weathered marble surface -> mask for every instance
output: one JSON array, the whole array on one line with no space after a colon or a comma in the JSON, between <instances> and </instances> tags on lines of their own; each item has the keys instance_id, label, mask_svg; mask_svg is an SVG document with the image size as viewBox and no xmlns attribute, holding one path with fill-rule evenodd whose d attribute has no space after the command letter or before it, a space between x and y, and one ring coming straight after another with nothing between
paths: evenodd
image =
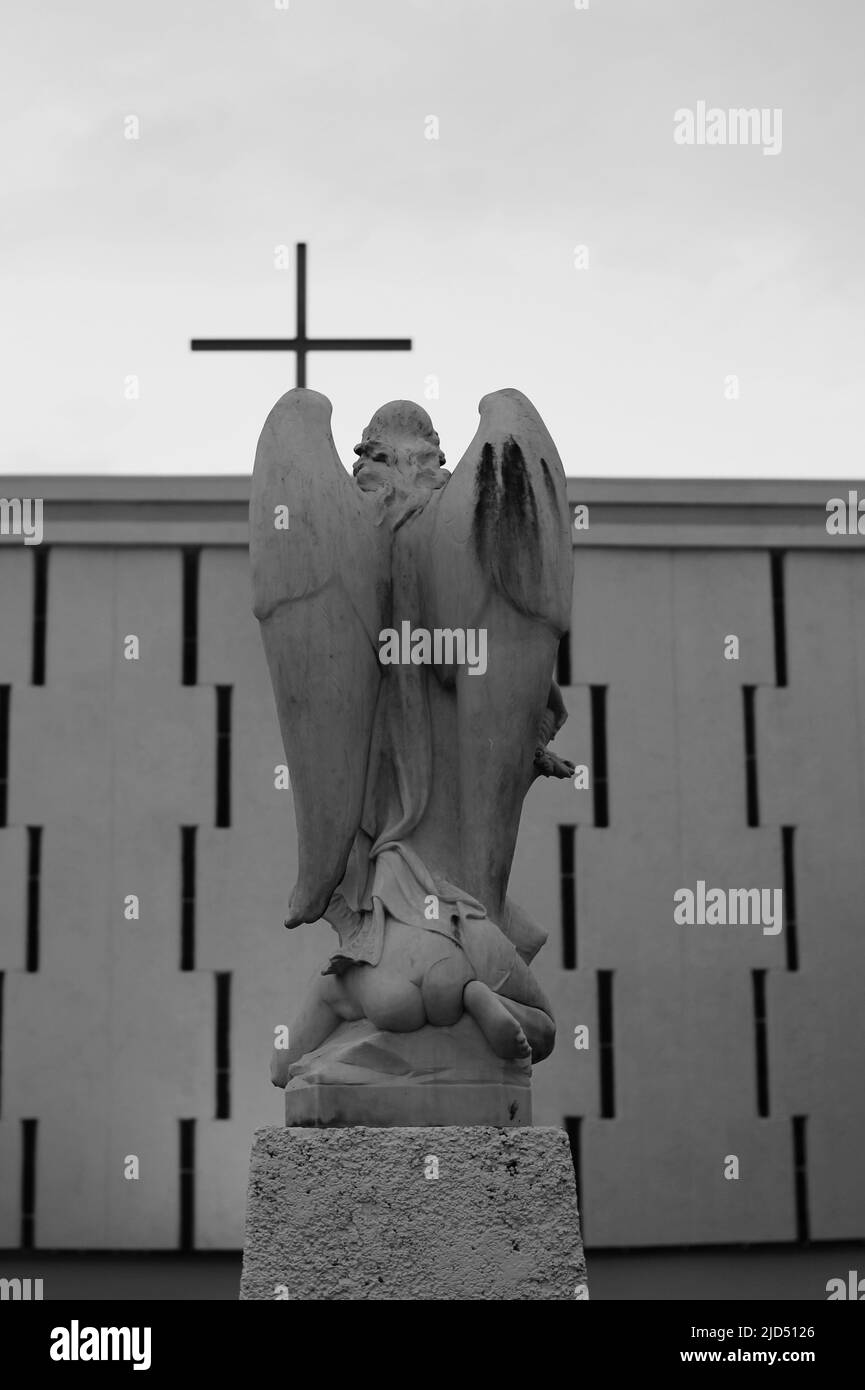
<instances>
[{"instance_id":1,"label":"weathered marble surface","mask_svg":"<svg viewBox=\"0 0 865 1390\"><path fill-rule=\"evenodd\" d=\"M356 1128L348 1129L264 1129L257 1131L252 1150L241 1296L244 1300L570 1300L586 1296L586 1274L567 1136L556 1128Z\"/></svg>"},{"instance_id":2,"label":"weathered marble surface","mask_svg":"<svg viewBox=\"0 0 865 1390\"><path fill-rule=\"evenodd\" d=\"M380 1031L366 1019L341 1025L325 1045L293 1065L285 1094L286 1125L526 1125L531 1123L531 1067L527 1058L505 1061L492 1054L475 1022L465 1014L455 1025L435 1028L428 1025L411 1034Z\"/></svg>"}]
</instances>

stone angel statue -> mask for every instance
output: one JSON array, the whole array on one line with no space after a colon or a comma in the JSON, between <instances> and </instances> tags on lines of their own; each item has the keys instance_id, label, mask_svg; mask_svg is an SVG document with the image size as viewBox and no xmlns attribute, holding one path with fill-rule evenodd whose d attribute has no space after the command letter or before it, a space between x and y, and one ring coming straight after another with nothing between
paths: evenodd
<instances>
[{"instance_id":1,"label":"stone angel statue","mask_svg":"<svg viewBox=\"0 0 865 1390\"><path fill-rule=\"evenodd\" d=\"M254 602L275 695L296 810L299 868L285 926L327 921L338 940L289 1035L289 1047L273 1052L272 1080L286 1089L288 1124L529 1124L531 1064L550 1055L556 1031L550 1007L529 966L546 935L506 894L523 802L535 777L571 777L575 769L547 747L567 717L553 674L559 640L569 627L573 562L564 473L555 445L530 400L512 388L482 398L478 431L457 467L450 473L428 413L416 404L398 400L379 408L364 431L351 477L337 456L331 432L331 403L316 391L295 388L280 399L266 420L257 448L250 507L250 543Z\"/></svg>"}]
</instances>

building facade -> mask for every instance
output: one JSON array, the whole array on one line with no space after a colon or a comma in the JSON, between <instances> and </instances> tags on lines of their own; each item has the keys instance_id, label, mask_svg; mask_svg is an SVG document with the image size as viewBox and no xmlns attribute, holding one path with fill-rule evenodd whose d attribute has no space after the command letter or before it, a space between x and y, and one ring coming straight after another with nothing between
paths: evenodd
<instances>
[{"instance_id":1,"label":"building facade","mask_svg":"<svg viewBox=\"0 0 865 1390\"><path fill-rule=\"evenodd\" d=\"M586 770L577 783L539 781L527 797L510 892L550 934L535 967L557 1013L555 1054L534 1072L534 1121L568 1126L589 1247L842 1239L865 1236L865 1013L865 563L862 537L828 534L825 508L849 483L569 481L570 499L588 525L576 529L573 625L558 670L570 716L555 749ZM255 1128L281 1122L282 1095L269 1085L268 1064L275 1028L288 1022L333 941L325 923L288 933L281 928L296 865L295 824L269 678L249 598L245 478L44 478L6 478L5 495L44 498L43 544L0 539L0 1248L225 1249L242 1244L248 1152ZM683 894L729 904L755 888L783 915L744 923L679 921Z\"/></svg>"}]
</instances>

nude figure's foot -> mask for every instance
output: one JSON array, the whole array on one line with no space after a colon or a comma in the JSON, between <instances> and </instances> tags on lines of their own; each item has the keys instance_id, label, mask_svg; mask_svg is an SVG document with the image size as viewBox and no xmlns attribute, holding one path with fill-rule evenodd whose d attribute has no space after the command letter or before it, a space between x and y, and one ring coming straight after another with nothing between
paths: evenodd
<instances>
[{"instance_id":1,"label":"nude figure's foot","mask_svg":"<svg viewBox=\"0 0 865 1390\"><path fill-rule=\"evenodd\" d=\"M496 1055L507 1060L531 1057L531 1048L521 1025L505 1007L499 997L482 982L475 979L466 985L463 996L466 1010L476 1022Z\"/></svg>"}]
</instances>

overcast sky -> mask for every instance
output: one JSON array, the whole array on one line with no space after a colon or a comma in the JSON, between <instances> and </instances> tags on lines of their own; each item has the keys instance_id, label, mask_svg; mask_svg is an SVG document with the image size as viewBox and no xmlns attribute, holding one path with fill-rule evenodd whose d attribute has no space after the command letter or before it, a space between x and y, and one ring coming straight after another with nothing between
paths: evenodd
<instances>
[{"instance_id":1,"label":"overcast sky","mask_svg":"<svg viewBox=\"0 0 865 1390\"><path fill-rule=\"evenodd\" d=\"M376 405L403 396L427 405L453 465L476 428L478 398L496 387L517 386L536 402L571 473L590 476L860 477L865 337L863 202L864 0L592 0L584 11L568 0L293 0L282 10L271 0L5 1L0 103L2 107L2 468L4 472L249 473L264 415L295 378L291 355L190 353L190 336L291 336L294 331L294 242L309 242L308 330L315 336L412 336L412 353L312 355L307 382L333 400L335 439L345 462ZM782 109L782 149L675 144L674 112L706 106ZM274 249L291 247L290 269L275 268ZM139 377L140 399L124 399L127 376ZM139 118L140 139L124 138L127 116ZM576 269L574 247L588 247L588 268ZM425 139L429 115L439 118L439 139ZM424 396L436 377L439 399Z\"/></svg>"}]
</instances>

